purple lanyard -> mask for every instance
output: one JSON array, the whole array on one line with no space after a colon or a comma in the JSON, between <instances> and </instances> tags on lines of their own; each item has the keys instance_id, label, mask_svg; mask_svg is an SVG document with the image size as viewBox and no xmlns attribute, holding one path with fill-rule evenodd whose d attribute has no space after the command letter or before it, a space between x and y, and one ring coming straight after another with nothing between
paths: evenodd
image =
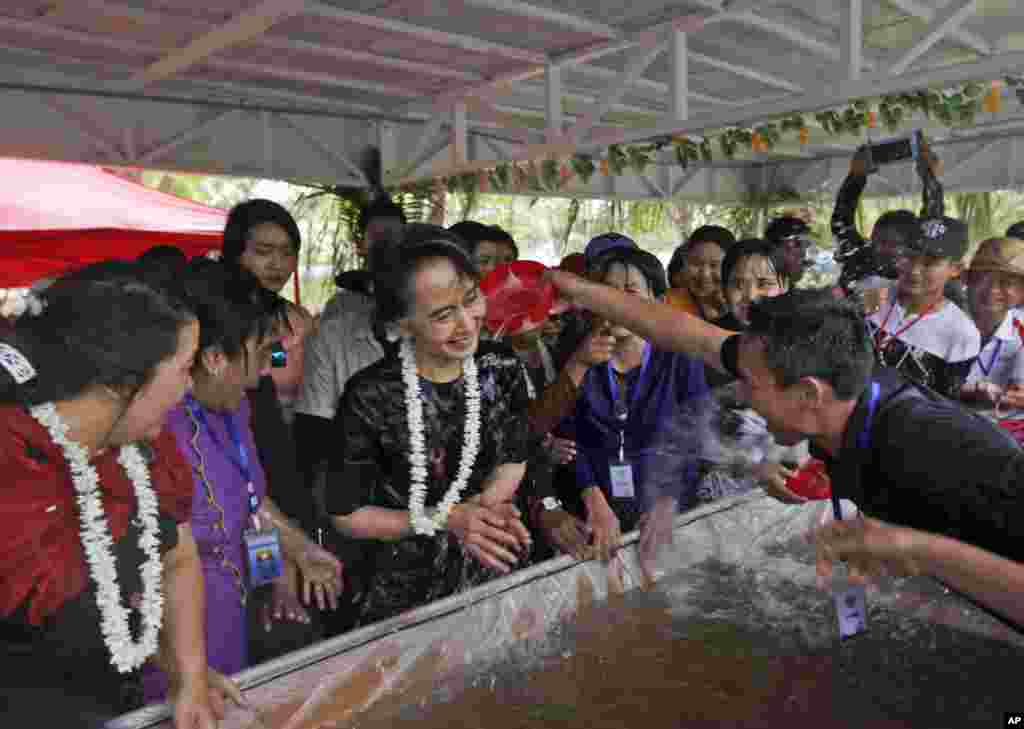
<instances>
[{"instance_id":1,"label":"purple lanyard","mask_svg":"<svg viewBox=\"0 0 1024 729\"><path fill-rule=\"evenodd\" d=\"M997 344L994 352L990 360L988 367L986 368L983 362L980 351L977 359L977 363L982 372L985 377L988 377L997 362L1003 342L1003 339L996 339Z\"/></svg>"},{"instance_id":2,"label":"purple lanyard","mask_svg":"<svg viewBox=\"0 0 1024 729\"><path fill-rule=\"evenodd\" d=\"M873 380L870 384L870 394L868 404L868 409L863 426L857 438L857 446L860 451L871 451L873 441L872 434L873 423L880 396L880 384ZM831 498L835 520L842 520L842 512L839 497L833 488ZM861 458L865 458L867 454L861 454Z\"/></svg>"},{"instance_id":3,"label":"purple lanyard","mask_svg":"<svg viewBox=\"0 0 1024 729\"><path fill-rule=\"evenodd\" d=\"M640 374L638 378L634 383L632 388L626 388L627 392L620 398L618 384L611 361L607 365L607 374L611 396L613 414L620 425L619 431L620 439L619 450L620 460L624 460L625 431L629 415L644 383L650 362L652 349L650 343L645 343Z\"/></svg>"}]
</instances>

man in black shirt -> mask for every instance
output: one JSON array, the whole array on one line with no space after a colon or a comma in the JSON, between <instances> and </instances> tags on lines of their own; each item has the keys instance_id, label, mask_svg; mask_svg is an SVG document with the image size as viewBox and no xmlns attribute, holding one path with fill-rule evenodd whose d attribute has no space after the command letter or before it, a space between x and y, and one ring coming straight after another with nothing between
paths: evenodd
<instances>
[{"instance_id":1,"label":"man in black shirt","mask_svg":"<svg viewBox=\"0 0 1024 729\"><path fill-rule=\"evenodd\" d=\"M981 562L1010 571L1020 593L1024 588L1024 548L1024 452L1005 431L954 402L913 385L894 372L875 368L870 338L859 308L824 291L798 290L752 305L748 332L739 336L664 306L627 296L561 272L551 273L554 284L577 303L627 327L663 348L699 356L708 364L744 379L747 399L764 418L778 441L785 444L808 438L816 455L826 462L835 496L852 500L866 516L914 530L935 533L982 548L971 554L964 545L964 559L973 559L981 549L994 553ZM959 588L990 604L992 580L980 587L968 580Z\"/></svg>"}]
</instances>

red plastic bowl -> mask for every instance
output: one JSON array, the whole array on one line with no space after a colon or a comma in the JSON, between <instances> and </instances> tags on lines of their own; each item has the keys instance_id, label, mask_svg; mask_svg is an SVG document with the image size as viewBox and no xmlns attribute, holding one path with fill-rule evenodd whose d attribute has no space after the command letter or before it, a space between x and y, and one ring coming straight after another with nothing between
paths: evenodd
<instances>
[{"instance_id":1,"label":"red plastic bowl","mask_svg":"<svg viewBox=\"0 0 1024 729\"><path fill-rule=\"evenodd\" d=\"M831 484L823 462L816 459L810 459L798 470L796 474L787 481L787 488L794 493L810 500L825 500L831 498Z\"/></svg>"},{"instance_id":2,"label":"red plastic bowl","mask_svg":"<svg viewBox=\"0 0 1024 729\"><path fill-rule=\"evenodd\" d=\"M543 278L548 268L539 262L522 260L499 265L481 281L480 287L487 301L486 326L490 331L508 336L528 331L542 325L556 308L557 296L553 285Z\"/></svg>"}]
</instances>

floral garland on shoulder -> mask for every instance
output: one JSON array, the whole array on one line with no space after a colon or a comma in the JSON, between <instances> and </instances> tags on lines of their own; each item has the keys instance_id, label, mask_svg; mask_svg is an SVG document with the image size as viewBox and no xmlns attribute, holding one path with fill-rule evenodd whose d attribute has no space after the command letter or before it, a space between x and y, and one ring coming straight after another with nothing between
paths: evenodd
<instances>
[{"instance_id":1,"label":"floral garland on shoulder","mask_svg":"<svg viewBox=\"0 0 1024 729\"><path fill-rule=\"evenodd\" d=\"M480 447L480 426L481 400L477 365L473 355L463 359L463 373L465 380L466 418L464 426L464 438L457 477L435 509L428 515L425 505L428 472L424 430L423 407L414 344L407 338L403 338L399 352L402 365L402 376L405 387L407 418L410 435L410 453L411 479L409 503L410 524L417 535L435 536L436 532L445 528L452 509L461 499L461 495L468 484Z\"/></svg>"},{"instance_id":2,"label":"floral garland on shoulder","mask_svg":"<svg viewBox=\"0 0 1024 729\"><path fill-rule=\"evenodd\" d=\"M31 414L48 432L54 443L60 447L70 468L78 502L81 527L80 536L91 576L97 587L96 597L101 617L101 629L114 666L122 673L128 673L142 666L158 650L158 641L163 619L162 564L159 546L158 500L151 484L148 465L135 444L120 447L118 459L132 483L137 501L137 515L142 527L138 543L146 557L142 570L143 594L141 603L142 631L138 641L133 641L129 621L129 610L125 607L118 583L112 539L100 496L99 475L89 461L87 449L69 438L69 428L51 402L31 408Z\"/></svg>"}]
</instances>

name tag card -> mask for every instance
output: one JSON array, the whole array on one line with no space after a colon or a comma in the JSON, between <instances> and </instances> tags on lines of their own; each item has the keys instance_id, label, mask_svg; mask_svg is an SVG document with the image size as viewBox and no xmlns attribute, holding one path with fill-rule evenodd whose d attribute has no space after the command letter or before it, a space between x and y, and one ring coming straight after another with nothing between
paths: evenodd
<instances>
[{"instance_id":1,"label":"name tag card","mask_svg":"<svg viewBox=\"0 0 1024 729\"><path fill-rule=\"evenodd\" d=\"M268 584L283 574L283 561L279 537L277 530L247 532L244 539L248 560L250 583L251 587L258 587Z\"/></svg>"},{"instance_id":2,"label":"name tag card","mask_svg":"<svg viewBox=\"0 0 1024 729\"><path fill-rule=\"evenodd\" d=\"M866 586L846 583L833 589L833 595L837 616L840 639L846 639L867 631Z\"/></svg>"},{"instance_id":3,"label":"name tag card","mask_svg":"<svg viewBox=\"0 0 1024 729\"><path fill-rule=\"evenodd\" d=\"M635 498L635 487L632 466L628 462L614 461L610 465L610 476L612 491L612 495L616 498Z\"/></svg>"}]
</instances>

